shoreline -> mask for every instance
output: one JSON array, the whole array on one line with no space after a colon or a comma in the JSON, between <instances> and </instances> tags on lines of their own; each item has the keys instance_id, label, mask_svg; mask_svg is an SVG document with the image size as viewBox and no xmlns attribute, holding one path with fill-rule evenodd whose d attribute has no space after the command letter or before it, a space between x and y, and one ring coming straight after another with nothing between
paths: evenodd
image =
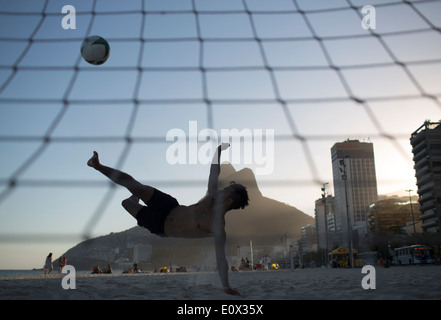
<instances>
[{"instance_id":1,"label":"shoreline","mask_svg":"<svg viewBox=\"0 0 441 320\"><path fill-rule=\"evenodd\" d=\"M77 274L75 281L76 289L63 289L61 284L66 274L40 275L23 276L5 279L0 279L0 300L326 300L407 300L411 299L436 300L441 299L441 266L435 265L383 268L375 267L376 289L363 289L362 281L365 276L360 268L350 269L333 269L319 268L311 269L267 271L245 271L229 273L230 285L240 291L242 296L230 296L223 292L217 272L156 273L122 274Z\"/></svg>"},{"instance_id":2,"label":"shoreline","mask_svg":"<svg viewBox=\"0 0 441 320\"><path fill-rule=\"evenodd\" d=\"M76 274L76 278L101 277L116 277L120 276L124 277L133 276L158 276L186 274L218 274L214 271L205 271L185 272L181 272L163 273L150 271L138 273L125 273L121 272L105 273L93 273L89 271L79 270ZM69 274L58 273L58 270L56 273L52 272L48 275L40 274L23 275L17 276L4 277L0 277L0 281L28 280L43 279L56 279L64 277Z\"/></svg>"}]
</instances>

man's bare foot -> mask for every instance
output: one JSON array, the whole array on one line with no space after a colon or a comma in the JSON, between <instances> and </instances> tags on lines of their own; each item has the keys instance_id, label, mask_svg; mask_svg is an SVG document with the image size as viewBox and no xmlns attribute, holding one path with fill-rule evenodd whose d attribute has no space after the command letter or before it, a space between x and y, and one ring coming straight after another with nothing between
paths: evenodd
<instances>
[{"instance_id":1,"label":"man's bare foot","mask_svg":"<svg viewBox=\"0 0 441 320\"><path fill-rule=\"evenodd\" d=\"M93 153L93 156L88 160L87 165L93 168L97 169L100 164L98 154L95 150Z\"/></svg>"}]
</instances>

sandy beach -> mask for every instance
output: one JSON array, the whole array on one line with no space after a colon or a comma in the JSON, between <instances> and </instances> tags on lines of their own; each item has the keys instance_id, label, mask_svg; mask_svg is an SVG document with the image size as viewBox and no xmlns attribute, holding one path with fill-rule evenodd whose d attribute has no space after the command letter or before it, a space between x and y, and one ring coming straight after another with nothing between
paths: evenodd
<instances>
[{"instance_id":1,"label":"sandy beach","mask_svg":"<svg viewBox=\"0 0 441 320\"><path fill-rule=\"evenodd\" d=\"M223 293L217 273L213 272L178 273L160 274L156 273L136 274L77 274L75 281L76 288L67 290L62 287L63 274L24 276L4 279L0 280L0 300L16 299L35 300L178 300L300 300L308 299L355 300L391 300L414 299L441 299L441 266L433 265L413 266L384 268L375 267L375 289L362 289L362 278L370 274L363 274L360 268L350 269L328 269L322 268L285 271L230 272L230 284L241 292L242 296L231 296Z\"/></svg>"}]
</instances>

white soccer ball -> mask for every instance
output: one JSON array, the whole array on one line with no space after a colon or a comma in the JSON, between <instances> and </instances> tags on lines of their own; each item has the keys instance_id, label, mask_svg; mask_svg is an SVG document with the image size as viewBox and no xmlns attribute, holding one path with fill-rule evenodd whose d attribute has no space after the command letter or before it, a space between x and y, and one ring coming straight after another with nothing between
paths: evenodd
<instances>
[{"instance_id":1,"label":"white soccer ball","mask_svg":"<svg viewBox=\"0 0 441 320\"><path fill-rule=\"evenodd\" d=\"M95 35L96 36L91 36L86 38L83 42L81 48L81 54L85 61L91 64L96 65L100 65L106 62L110 55L110 47L107 41L103 38Z\"/></svg>"}]
</instances>

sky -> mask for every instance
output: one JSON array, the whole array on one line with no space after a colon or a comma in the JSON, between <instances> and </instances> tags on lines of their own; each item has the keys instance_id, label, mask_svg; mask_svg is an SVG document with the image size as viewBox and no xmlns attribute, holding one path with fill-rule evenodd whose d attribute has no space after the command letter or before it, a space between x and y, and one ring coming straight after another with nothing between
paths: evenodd
<instances>
[{"instance_id":1,"label":"sky","mask_svg":"<svg viewBox=\"0 0 441 320\"><path fill-rule=\"evenodd\" d=\"M329 182L327 191L332 194L331 146L350 138L373 143L379 195L416 189L409 137L425 120L440 121L441 114L441 1L359 0L145 0L56 0L1 0L0 5L0 237L0 269L41 268L49 251L58 257L81 240L83 235L97 236L132 228L137 222L121 208L121 201L131 195L124 188L112 186L106 178L85 165L95 149L104 164L126 171L140 181L154 186L172 195L185 205L195 203L205 194L209 171L207 150L229 137L227 133L238 132L249 138L237 149L230 148L221 160L231 162L237 171L248 166L253 170L263 195L291 205L313 217L315 200L321 197L321 183ZM109 42L111 53L107 63L93 67L80 57L81 42L89 35L100 35ZM361 11L366 4L375 7L375 29L363 29L361 22L365 15ZM75 8L75 29L64 29L62 8L67 4Z\"/></svg>"}]
</instances>

